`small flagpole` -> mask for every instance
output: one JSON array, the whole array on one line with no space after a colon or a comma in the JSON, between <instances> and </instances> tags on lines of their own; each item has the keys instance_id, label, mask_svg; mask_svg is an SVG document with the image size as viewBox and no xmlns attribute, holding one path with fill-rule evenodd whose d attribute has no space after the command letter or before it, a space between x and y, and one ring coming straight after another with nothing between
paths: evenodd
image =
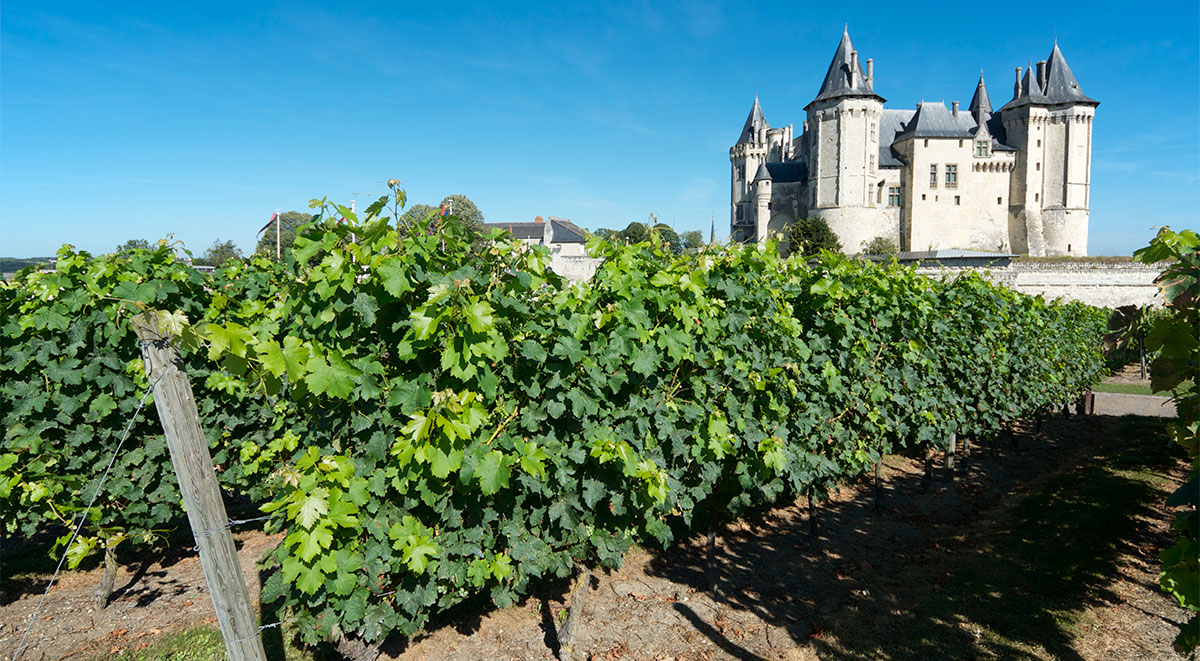
<instances>
[{"instance_id":1,"label":"small flagpole","mask_svg":"<svg viewBox=\"0 0 1200 661\"><path fill-rule=\"evenodd\" d=\"M276 217L275 216L276 231L276 251L277 261L281 260L281 234L280 227L281 221L279 208L275 211Z\"/></svg>"}]
</instances>

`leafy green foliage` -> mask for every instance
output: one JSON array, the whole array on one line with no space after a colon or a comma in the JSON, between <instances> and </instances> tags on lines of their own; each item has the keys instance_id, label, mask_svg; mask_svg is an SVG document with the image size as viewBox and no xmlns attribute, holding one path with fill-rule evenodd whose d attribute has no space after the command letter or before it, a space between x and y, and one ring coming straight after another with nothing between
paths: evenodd
<instances>
[{"instance_id":1,"label":"leafy green foliage","mask_svg":"<svg viewBox=\"0 0 1200 661\"><path fill-rule=\"evenodd\" d=\"M895 242L890 238L883 236L877 236L863 244L862 253L866 255L892 256L897 255L899 251Z\"/></svg>"},{"instance_id":2,"label":"leafy green foliage","mask_svg":"<svg viewBox=\"0 0 1200 661\"><path fill-rule=\"evenodd\" d=\"M161 241L153 248L97 257L65 247L60 250L54 273L31 273L0 287L0 427L5 431L0 460L0 516L5 534L29 535L51 523L68 526L83 509L148 384L143 372L138 342L128 323L130 315L144 308L159 309L160 326L194 339L187 321L226 321L222 313L231 300L251 308L276 289L264 281L274 276L244 277L245 264L204 276L177 259L172 247ZM177 484L151 398L126 442L76 544L66 552L73 567L92 552L123 542L150 543L183 520ZM230 374L215 370L203 355L185 350L184 360L224 486L263 497L239 444L268 443L262 411L267 399L249 390Z\"/></svg>"},{"instance_id":3,"label":"leafy green foliage","mask_svg":"<svg viewBox=\"0 0 1200 661\"><path fill-rule=\"evenodd\" d=\"M313 215L296 211L288 211L280 214L279 239L281 255L289 253L293 245L298 228L312 221ZM274 257L276 249L276 231L273 223L259 237L253 253Z\"/></svg>"},{"instance_id":4,"label":"leafy green foliage","mask_svg":"<svg viewBox=\"0 0 1200 661\"><path fill-rule=\"evenodd\" d=\"M1179 420L1167 428L1173 440L1187 451L1192 463L1189 479L1167 501L1167 507L1180 508L1171 527L1178 536L1175 544L1161 553L1162 567L1161 588L1176 598L1182 606L1196 613L1183 625L1175 643L1176 651L1193 657L1200 641L1200 513L1196 496L1200 488L1200 341L1197 331L1200 326L1200 236L1190 230L1175 232L1163 227L1148 246L1135 252L1134 258L1145 263L1169 262L1157 280L1170 314L1154 320L1145 337L1146 348L1157 355L1151 367L1152 387L1155 391L1174 390Z\"/></svg>"},{"instance_id":5,"label":"leafy green foliage","mask_svg":"<svg viewBox=\"0 0 1200 661\"><path fill-rule=\"evenodd\" d=\"M587 249L604 260L591 282L570 286L550 270L547 249L526 246L496 229L481 241L457 217L402 216L402 190L357 214L321 199L315 220L301 229L288 259L229 263L208 277L175 265L168 251L99 260L64 250L57 274L32 276L0 290L4 324L0 411L10 435L0 461L4 522L19 521L25 535L52 517L41 504L49 498L75 499L145 381L133 357L114 363L121 389L77 372L109 355L137 356L118 299L142 298L168 324L201 336L203 345L185 355L223 483L266 503L285 539L273 555L279 569L264 584L264 601L279 600L300 618L299 629L310 643L340 631L374 642L393 630L412 635L432 614L479 592L506 606L542 578L568 576L576 563L618 567L632 544L665 544L693 527L800 494L815 494L864 472L886 451L943 445L952 430L985 438L1007 423L1080 395L1100 376L1104 315L1096 309L1021 296L969 275L945 283L919 277L912 269L855 262L828 251L813 261L780 258L778 245L714 247L682 255L654 232L629 246L593 239ZM132 532L178 520L175 507L128 521L116 510L140 504L119 492L107 501L99 524L125 525ZM130 461L128 475L167 483L164 503L179 501L162 453ZM61 441L92 417L104 422L104 434ZM32 407L44 391L70 412ZM78 333L84 358L62 351ZM63 467L83 447L94 460ZM153 423L146 422L138 438L154 438ZM65 355L80 361L54 370ZM97 344L108 332L118 343Z\"/></svg>"},{"instance_id":6,"label":"leafy green foliage","mask_svg":"<svg viewBox=\"0 0 1200 661\"><path fill-rule=\"evenodd\" d=\"M342 226L329 221L347 210L320 200L321 217L297 239L294 277L286 279L273 305L208 334L217 360L247 356L246 385L278 383L284 434L300 440L292 462L274 473L270 509L290 535L274 556L283 570L267 581L264 599L282 598L312 641L340 631L375 641L392 630L410 634L424 626L430 614L484 590L500 605L510 603L539 578L568 575L576 562L618 567L631 544L667 544L680 530L802 493L817 493L869 469L882 453L904 447L943 446L951 430L986 437L1007 423L1077 396L1100 377L1104 315L1083 305L1048 303L999 288L971 275L945 284L917 276L912 269L854 262L828 252L814 264L779 257L777 246L733 247L679 255L658 237L629 246L594 240L588 250L605 260L589 284L570 287L546 267L550 255L495 231L481 251L461 224L402 218L397 229L382 202Z\"/></svg>"},{"instance_id":7,"label":"leafy green foliage","mask_svg":"<svg viewBox=\"0 0 1200 661\"><path fill-rule=\"evenodd\" d=\"M231 240L222 241L218 239L199 257L195 259L194 263L199 265L220 266L226 262L232 260L238 260L242 259L242 254L240 248Z\"/></svg>"},{"instance_id":8,"label":"leafy green foliage","mask_svg":"<svg viewBox=\"0 0 1200 661\"><path fill-rule=\"evenodd\" d=\"M784 228L784 233L789 250L793 254L804 256L810 256L815 255L824 250L836 252L841 250L841 246L837 236L823 218L809 217L800 219Z\"/></svg>"}]
</instances>

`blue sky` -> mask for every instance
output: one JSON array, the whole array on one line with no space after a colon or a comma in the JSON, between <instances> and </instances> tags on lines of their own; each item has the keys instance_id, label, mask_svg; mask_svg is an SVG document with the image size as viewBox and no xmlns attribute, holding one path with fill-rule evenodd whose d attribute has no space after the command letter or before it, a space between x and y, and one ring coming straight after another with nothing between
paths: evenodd
<instances>
[{"instance_id":1,"label":"blue sky","mask_svg":"<svg viewBox=\"0 0 1200 661\"><path fill-rule=\"evenodd\" d=\"M1086 94L1101 101L1094 127L1091 254L1126 254L1146 243L1155 224L1196 228L1200 210L1200 20L1196 1L1158 3L1149 11L1123 3L1043 3L1008 12L968 3L946 12L943 3L651 3L608 6L426 3L88 3L5 0L0 19L0 256L51 255L62 242L103 253L129 238L157 239L170 233L198 253L220 237L252 251L255 233L276 208L306 210L310 197L366 201L392 176L403 181L411 203L435 204L450 192L473 198L489 221L518 221L553 214L589 227L623 227L652 213L679 230L707 230L715 213L718 237L728 234L729 150L758 91L769 123L801 125L804 105L815 95L846 21L861 58L875 58L876 89L893 108L912 108L921 99L969 102L981 68L997 108L1011 98L1013 68L1048 56L1055 36Z\"/></svg>"}]
</instances>

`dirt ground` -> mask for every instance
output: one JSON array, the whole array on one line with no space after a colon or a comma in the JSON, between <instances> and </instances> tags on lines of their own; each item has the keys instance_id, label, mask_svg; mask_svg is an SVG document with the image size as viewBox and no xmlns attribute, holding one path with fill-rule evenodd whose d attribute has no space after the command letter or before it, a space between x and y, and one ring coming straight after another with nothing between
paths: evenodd
<instances>
[{"instance_id":1,"label":"dirt ground","mask_svg":"<svg viewBox=\"0 0 1200 661\"><path fill-rule=\"evenodd\" d=\"M1090 444L1098 434L1113 433L1119 421L1100 408L1097 416L1048 419L1038 439L1025 438L1019 449L976 449L970 458L960 456L957 482L949 482L941 465L933 489L921 490L922 467L916 460L894 455L885 461L883 512L875 512L870 484L847 485L817 508L818 535L811 538L806 504L803 500L732 524L720 533L717 549L721 586L716 599L704 590L703 536L683 541L663 551L636 551L622 569L593 576L577 644L592 659L755 659L894 658L885 651L864 652L854 642L858 625L886 629L897 613L939 588L946 576L936 568L970 536L1007 528L1011 509L1048 478L1091 462ZM160 633L216 622L197 557L178 547L169 557L153 556L122 570L110 606L98 613L91 607L91 593L101 570L67 572L49 592L23 659L90 659L144 646ZM1170 541L1167 515L1160 505L1140 514L1138 538L1122 545L1104 581L1088 588L1097 596L1083 605L1082 628L1064 633L1070 653L1058 655L1076 659L1174 659L1170 643L1186 613L1157 588L1157 551ZM555 630L565 606L566 586L557 584L513 607L496 611L467 604L441 616L428 632L410 641L390 640L380 659L554 659L558 644ZM6 579L0 591L0 658L9 659L45 586L46 573ZM243 568L253 599L260 593L256 561L280 540L251 530L237 534ZM971 647L979 633L948 621L943 628L962 639L961 658L990 658ZM1163 500L1184 477L1182 463L1160 487ZM1014 653L1015 658L1048 658L1053 655Z\"/></svg>"}]
</instances>

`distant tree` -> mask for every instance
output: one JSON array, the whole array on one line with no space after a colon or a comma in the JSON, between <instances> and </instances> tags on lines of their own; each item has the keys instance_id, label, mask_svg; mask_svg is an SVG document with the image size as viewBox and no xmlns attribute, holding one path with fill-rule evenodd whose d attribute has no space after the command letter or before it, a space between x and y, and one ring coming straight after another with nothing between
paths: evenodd
<instances>
[{"instance_id":1,"label":"distant tree","mask_svg":"<svg viewBox=\"0 0 1200 661\"><path fill-rule=\"evenodd\" d=\"M416 204L411 207L402 215L400 219L402 223L410 223L423 220L427 218L438 211L438 209L429 205L423 204Z\"/></svg>"},{"instance_id":2,"label":"distant tree","mask_svg":"<svg viewBox=\"0 0 1200 661\"><path fill-rule=\"evenodd\" d=\"M196 265L219 266L231 259L242 259L243 256L240 249L232 240L222 241L218 239L205 251L201 257L192 261Z\"/></svg>"},{"instance_id":3,"label":"distant tree","mask_svg":"<svg viewBox=\"0 0 1200 661\"><path fill-rule=\"evenodd\" d=\"M681 239L674 229L667 225L663 224L658 224L651 227L651 232L657 235L672 252L676 254L681 253L683 248Z\"/></svg>"},{"instance_id":4,"label":"distant tree","mask_svg":"<svg viewBox=\"0 0 1200 661\"><path fill-rule=\"evenodd\" d=\"M296 232L299 227L312 221L313 215L296 211L288 211L280 214L279 223L281 255L291 250L295 240ZM273 223L263 231L259 238L254 253L275 256L275 227Z\"/></svg>"},{"instance_id":5,"label":"distant tree","mask_svg":"<svg viewBox=\"0 0 1200 661\"><path fill-rule=\"evenodd\" d=\"M898 254L898 248L893 240L887 237L881 236L877 236L869 241L864 242L862 253L866 255L893 256Z\"/></svg>"},{"instance_id":6,"label":"distant tree","mask_svg":"<svg viewBox=\"0 0 1200 661\"><path fill-rule=\"evenodd\" d=\"M649 229L646 224L635 221L629 224L625 229L620 232L618 238L630 244L639 243L648 240L649 236Z\"/></svg>"},{"instance_id":7,"label":"distant tree","mask_svg":"<svg viewBox=\"0 0 1200 661\"><path fill-rule=\"evenodd\" d=\"M464 195L460 194L452 194L443 199L440 206L450 208L452 214L463 220L467 227L479 226L481 228L484 221L484 215L472 201Z\"/></svg>"},{"instance_id":8,"label":"distant tree","mask_svg":"<svg viewBox=\"0 0 1200 661\"><path fill-rule=\"evenodd\" d=\"M683 249L688 252L695 252L704 244L703 235L700 231L693 230L684 232L680 237L683 245Z\"/></svg>"},{"instance_id":9,"label":"distant tree","mask_svg":"<svg viewBox=\"0 0 1200 661\"><path fill-rule=\"evenodd\" d=\"M823 218L810 218L801 219L790 225L785 230L785 235L792 254L804 256L809 256L817 254L822 250L841 251L841 246L836 235Z\"/></svg>"},{"instance_id":10,"label":"distant tree","mask_svg":"<svg viewBox=\"0 0 1200 661\"><path fill-rule=\"evenodd\" d=\"M621 232L616 230L605 228L599 228L589 233L607 241L619 241Z\"/></svg>"},{"instance_id":11,"label":"distant tree","mask_svg":"<svg viewBox=\"0 0 1200 661\"><path fill-rule=\"evenodd\" d=\"M135 250L149 250L151 246L147 240L143 239L131 239L116 247L114 253L121 255L127 254Z\"/></svg>"}]
</instances>

